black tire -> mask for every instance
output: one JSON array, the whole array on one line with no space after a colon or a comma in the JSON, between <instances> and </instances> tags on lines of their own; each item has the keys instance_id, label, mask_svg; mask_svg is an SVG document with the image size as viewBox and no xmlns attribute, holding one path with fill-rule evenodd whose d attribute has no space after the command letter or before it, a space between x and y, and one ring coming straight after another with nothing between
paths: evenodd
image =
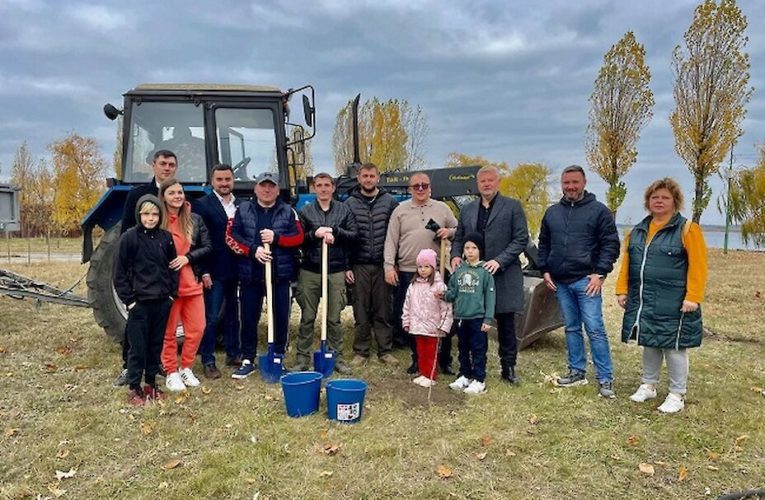
<instances>
[{"instance_id":1,"label":"black tire","mask_svg":"<svg viewBox=\"0 0 765 500\"><path fill-rule=\"evenodd\" d=\"M117 223L114 227L104 234L98 246L92 255L86 280L88 291L88 299L91 305L96 322L112 340L119 342L123 340L127 316L126 308L117 297L113 285L113 268L120 235L121 223Z\"/></svg>"}]
</instances>

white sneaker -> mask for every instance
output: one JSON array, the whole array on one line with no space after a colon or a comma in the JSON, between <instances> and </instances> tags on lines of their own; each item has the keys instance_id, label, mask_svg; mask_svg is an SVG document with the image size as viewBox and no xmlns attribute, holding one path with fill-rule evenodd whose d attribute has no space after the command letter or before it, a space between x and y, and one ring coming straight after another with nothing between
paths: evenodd
<instances>
[{"instance_id":1,"label":"white sneaker","mask_svg":"<svg viewBox=\"0 0 765 500\"><path fill-rule=\"evenodd\" d=\"M436 381L433 380L423 376L421 376L416 379L413 380L414 383L422 387L428 388L436 385Z\"/></svg>"},{"instance_id":2,"label":"white sneaker","mask_svg":"<svg viewBox=\"0 0 765 500\"><path fill-rule=\"evenodd\" d=\"M657 397L657 392L655 387L651 385L647 384L641 384L635 392L630 396L630 400L640 403Z\"/></svg>"},{"instance_id":3,"label":"white sneaker","mask_svg":"<svg viewBox=\"0 0 765 500\"><path fill-rule=\"evenodd\" d=\"M192 387L196 387L200 385L200 381L197 378L192 372L191 368L182 368L179 372L183 383L187 386Z\"/></svg>"},{"instance_id":4,"label":"white sneaker","mask_svg":"<svg viewBox=\"0 0 765 500\"><path fill-rule=\"evenodd\" d=\"M680 411L684 408L684 399L680 395L670 392L667 396L665 400L658 408L658 410L664 413L676 413Z\"/></svg>"},{"instance_id":5,"label":"white sneaker","mask_svg":"<svg viewBox=\"0 0 765 500\"><path fill-rule=\"evenodd\" d=\"M473 380L468 387L463 390L464 394L475 395L482 394L486 392L486 387L485 383L477 380Z\"/></svg>"},{"instance_id":6,"label":"white sneaker","mask_svg":"<svg viewBox=\"0 0 765 500\"><path fill-rule=\"evenodd\" d=\"M180 372L175 372L167 374L166 381L166 386L169 391L174 392L179 392L185 390L185 385L181 376Z\"/></svg>"},{"instance_id":7,"label":"white sneaker","mask_svg":"<svg viewBox=\"0 0 765 500\"><path fill-rule=\"evenodd\" d=\"M471 384L471 380L466 377L462 375L449 385L450 388L457 391L462 391L467 388Z\"/></svg>"}]
</instances>

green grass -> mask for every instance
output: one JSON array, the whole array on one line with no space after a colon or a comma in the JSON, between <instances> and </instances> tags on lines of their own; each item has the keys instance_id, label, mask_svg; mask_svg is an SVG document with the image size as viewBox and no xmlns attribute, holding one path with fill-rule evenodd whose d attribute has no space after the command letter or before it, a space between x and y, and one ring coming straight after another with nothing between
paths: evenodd
<instances>
[{"instance_id":1,"label":"green grass","mask_svg":"<svg viewBox=\"0 0 765 500\"><path fill-rule=\"evenodd\" d=\"M520 388L500 384L495 343L490 344L488 394L470 399L451 393L442 377L428 405L427 391L414 386L403 372L373 362L356 373L370 384L362 421L352 426L328 421L324 413L298 419L286 418L279 385L265 385L256 375L240 383L226 377L189 392L189 396L135 410L126 404L126 389L110 387L120 361L119 348L96 327L89 310L0 298L0 415L3 433L0 438L0 498L53 497L56 490L67 490L62 498L249 498L443 498L696 498L765 486L765 399L751 388L765 385L762 314L765 309L764 254L735 252L725 257L713 250L710 257L710 283L704 308L707 335L701 348L691 351L691 370L686 409L676 416L660 415L655 409L666 392L665 380L658 401L637 405L627 399L639 382L640 350L617 341L621 314L610 294L604 309L612 343L618 399L609 402L596 398L594 385L561 390L545 382L544 375L565 371L565 349L562 331L554 332L519 354ZM85 269L76 263L13 266L14 271L68 287ZM344 322L349 350L353 322L348 308ZM640 463L652 463L656 474L646 477L637 470ZM76 469L75 477L57 480L55 473ZM341 446L335 455L323 453L326 444ZM165 471L161 465L180 459L181 466ZM449 478L438 477L439 466L452 471ZM678 479L681 466L689 471L685 480ZM406 352L396 353L405 362Z\"/></svg>"}]
</instances>

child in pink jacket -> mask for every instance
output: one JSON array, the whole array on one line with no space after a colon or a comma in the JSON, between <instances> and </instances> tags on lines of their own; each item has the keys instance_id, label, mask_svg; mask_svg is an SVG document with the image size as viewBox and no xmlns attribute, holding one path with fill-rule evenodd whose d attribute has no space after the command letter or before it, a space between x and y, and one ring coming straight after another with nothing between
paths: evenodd
<instances>
[{"instance_id":1,"label":"child in pink jacket","mask_svg":"<svg viewBox=\"0 0 765 500\"><path fill-rule=\"evenodd\" d=\"M415 336L419 372L421 375L414 379L414 383L423 387L430 387L435 384L436 374L436 365L439 340L450 330L452 323L452 305L441 300L437 295L447 289L440 275L436 270L436 252L431 249L422 249L416 258L417 272L407 291L403 308L402 323L404 330Z\"/></svg>"}]
</instances>

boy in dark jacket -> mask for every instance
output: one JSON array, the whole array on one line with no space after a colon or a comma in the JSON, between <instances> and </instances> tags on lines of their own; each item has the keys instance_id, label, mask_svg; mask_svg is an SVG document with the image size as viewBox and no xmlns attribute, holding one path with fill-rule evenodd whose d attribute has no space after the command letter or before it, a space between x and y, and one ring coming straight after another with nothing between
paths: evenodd
<instances>
[{"instance_id":1,"label":"boy in dark jacket","mask_svg":"<svg viewBox=\"0 0 765 500\"><path fill-rule=\"evenodd\" d=\"M163 343L164 331L172 300L176 297L178 288L178 273L170 269L169 263L177 257L171 234L159 228L163 212L161 204L156 196L144 195L137 202L135 212L137 225L121 235L114 270L113 282L117 294L128 310L126 333L130 345L127 364L129 389L128 398L132 405L141 407L148 399L159 399L163 396L156 384L156 376L159 370L159 361ZM146 381L145 392L141 387L142 375Z\"/></svg>"}]
</instances>

